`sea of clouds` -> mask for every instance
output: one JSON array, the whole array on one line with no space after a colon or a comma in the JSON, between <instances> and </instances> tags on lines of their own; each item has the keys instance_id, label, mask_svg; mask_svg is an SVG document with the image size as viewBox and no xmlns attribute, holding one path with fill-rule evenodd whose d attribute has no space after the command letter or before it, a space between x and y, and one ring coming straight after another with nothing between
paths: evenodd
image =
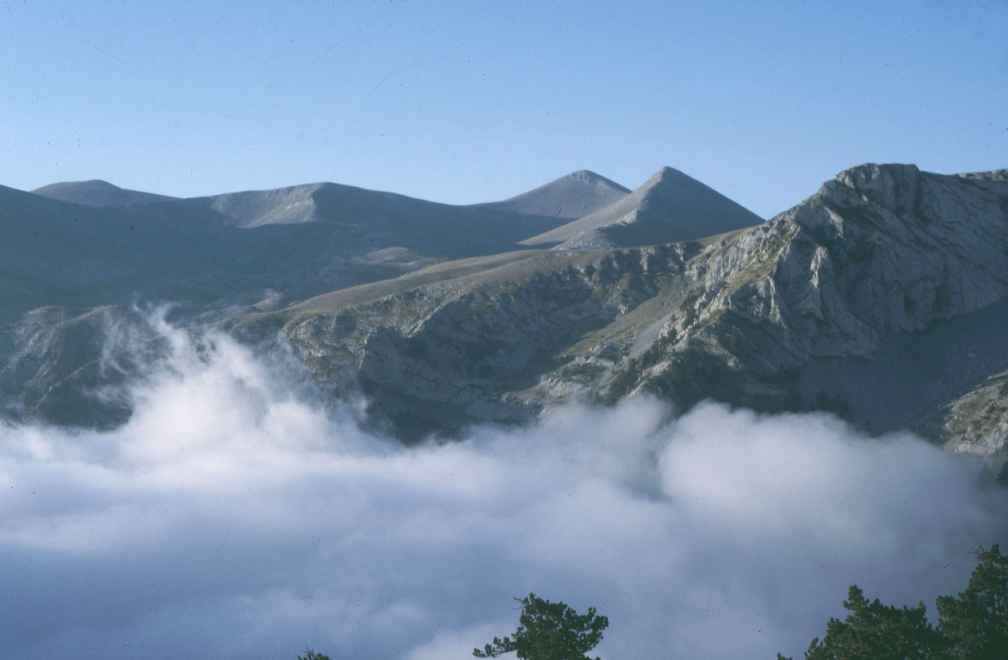
<instances>
[{"instance_id":1,"label":"sea of clouds","mask_svg":"<svg viewBox=\"0 0 1008 660\"><path fill-rule=\"evenodd\" d=\"M340 659L454 660L470 657L472 648L514 629L519 609L513 599L531 592L578 607L595 606L612 621L599 653L606 660L669 658L773 658L777 650L798 655L840 607L851 582L888 601L909 604L961 589L973 566L976 546L1006 541L1008 496L985 479L977 462L947 454L905 433L870 439L826 415L762 416L708 402L674 420L662 403L640 398L606 410L571 407L555 411L536 426L522 430L474 429L461 441L408 448L360 430L351 409L326 411L279 370L222 335L193 338L156 320L172 350L130 389L136 414L117 431L86 432L39 426L0 426L0 655L11 660L181 658L291 660L308 646Z\"/></svg>"}]
</instances>

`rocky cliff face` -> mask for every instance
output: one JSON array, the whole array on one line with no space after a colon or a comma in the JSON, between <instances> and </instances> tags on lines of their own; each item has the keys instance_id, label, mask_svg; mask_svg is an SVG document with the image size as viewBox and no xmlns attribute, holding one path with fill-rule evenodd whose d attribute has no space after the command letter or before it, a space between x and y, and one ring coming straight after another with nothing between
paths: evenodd
<instances>
[{"instance_id":1,"label":"rocky cliff face","mask_svg":"<svg viewBox=\"0 0 1008 660\"><path fill-rule=\"evenodd\" d=\"M938 321L971 313L1002 299L1008 291L1008 184L996 176L967 178L920 173L915 166L864 166L843 172L811 198L764 225L723 240L691 264L690 276L697 291L696 319L688 326L670 318L660 334L677 336L677 343L701 340L717 344L741 363L764 374L798 366L815 357L868 357L878 348L881 338L891 334L922 332ZM748 343L761 336L754 352L730 346L726 339L752 326Z\"/></svg>"},{"instance_id":2,"label":"rocky cliff face","mask_svg":"<svg viewBox=\"0 0 1008 660\"><path fill-rule=\"evenodd\" d=\"M764 409L843 406L843 402L817 401L807 385L825 360L870 364L897 338L921 335L950 319L967 316L1008 297L1008 177L1003 171L960 176L933 175L905 165L867 165L844 171L809 199L762 225L706 240L642 248L525 255L504 263L472 263L465 272L442 269L443 276L407 276L380 290L350 290L341 297L311 301L275 317L251 319L246 326L278 327L322 383L338 394L360 386L374 401L375 414L406 434L449 429L474 421L522 421L557 402L576 397L609 402L639 391L652 391L684 406L707 396Z\"/></svg>"},{"instance_id":3,"label":"rocky cliff face","mask_svg":"<svg viewBox=\"0 0 1008 660\"><path fill-rule=\"evenodd\" d=\"M539 411L548 401L561 400L582 381L593 386L594 378L579 378L569 383L558 383L559 391L543 385L572 358L567 354L595 332L602 332L657 292L661 279L681 270L691 246L676 245L638 251L600 255L526 253L505 263L474 264L468 273L413 287L420 275L403 277L396 291L389 293L387 287L371 293L364 287L336 300L309 301L288 316L282 332L323 384L340 396L360 386L374 404L376 413L394 424L394 431L409 436L433 430L449 430L473 421L524 421Z\"/></svg>"}]
</instances>

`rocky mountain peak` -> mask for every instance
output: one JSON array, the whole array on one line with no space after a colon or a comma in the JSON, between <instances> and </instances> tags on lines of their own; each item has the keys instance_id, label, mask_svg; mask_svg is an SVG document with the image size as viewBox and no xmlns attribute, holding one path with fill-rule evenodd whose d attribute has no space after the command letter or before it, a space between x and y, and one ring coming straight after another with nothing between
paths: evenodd
<instances>
[{"instance_id":1,"label":"rocky mountain peak","mask_svg":"<svg viewBox=\"0 0 1008 660\"><path fill-rule=\"evenodd\" d=\"M903 210L912 209L917 205L920 192L920 184L921 172L917 166L910 164L879 164L869 163L849 168L839 173L834 179L823 186L826 197L842 203L848 203L852 194L858 197L863 202L869 201L894 210Z\"/></svg>"}]
</instances>

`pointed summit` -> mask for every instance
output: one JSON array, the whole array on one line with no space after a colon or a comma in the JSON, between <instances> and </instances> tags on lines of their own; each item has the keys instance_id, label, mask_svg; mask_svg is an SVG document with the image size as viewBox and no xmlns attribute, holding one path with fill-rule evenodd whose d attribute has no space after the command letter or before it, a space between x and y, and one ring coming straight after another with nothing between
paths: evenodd
<instances>
[{"instance_id":1,"label":"pointed summit","mask_svg":"<svg viewBox=\"0 0 1008 660\"><path fill-rule=\"evenodd\" d=\"M610 204L630 193L629 189L601 175L589 170L578 170L534 189L503 201L480 204L482 206L526 214L568 219L580 217Z\"/></svg>"},{"instance_id":2,"label":"pointed summit","mask_svg":"<svg viewBox=\"0 0 1008 660\"><path fill-rule=\"evenodd\" d=\"M761 223L761 218L702 183L671 167L664 167L651 177L638 189L607 206L558 228L523 241L527 245L542 245L552 243L563 249L640 245L695 239Z\"/></svg>"},{"instance_id":3,"label":"pointed summit","mask_svg":"<svg viewBox=\"0 0 1008 660\"><path fill-rule=\"evenodd\" d=\"M61 201L97 207L128 207L176 200L177 198L145 192L121 188L104 180L94 179L93 180L60 182L51 184L35 189L33 193Z\"/></svg>"}]
</instances>

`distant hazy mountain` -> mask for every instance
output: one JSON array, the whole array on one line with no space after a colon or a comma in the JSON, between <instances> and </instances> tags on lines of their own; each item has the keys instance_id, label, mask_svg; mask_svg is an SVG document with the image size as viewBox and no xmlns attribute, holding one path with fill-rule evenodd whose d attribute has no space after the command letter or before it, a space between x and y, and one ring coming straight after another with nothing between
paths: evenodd
<instances>
[{"instance_id":1,"label":"distant hazy mountain","mask_svg":"<svg viewBox=\"0 0 1008 660\"><path fill-rule=\"evenodd\" d=\"M479 206L491 207L526 214L545 216L567 219L575 219L607 206L624 197L630 192L627 188L609 179L589 170L579 170L529 191L503 201L487 203Z\"/></svg>"},{"instance_id":2,"label":"distant hazy mountain","mask_svg":"<svg viewBox=\"0 0 1008 660\"><path fill-rule=\"evenodd\" d=\"M526 236L530 228L554 228L563 221L552 217L530 215L488 206L458 206L438 203L397 194L332 183L315 183L269 190L238 192L188 200L221 215L229 226L246 229L271 225L287 225L320 223L346 235L346 241L356 245L365 252L394 246L405 247L424 255L442 257L463 257L515 249L517 242Z\"/></svg>"},{"instance_id":3,"label":"distant hazy mountain","mask_svg":"<svg viewBox=\"0 0 1008 660\"><path fill-rule=\"evenodd\" d=\"M486 247L470 247L475 242L493 242L500 250L533 232L553 228L569 216L536 212L532 207L537 199L543 206L549 197L554 206L575 209L606 203L627 190L602 177L585 171L569 175L520 197L530 196L527 204L506 202L464 206L443 204L392 193L327 182L314 183L263 190L251 190L185 199L125 189L101 180L54 183L35 190L35 194L65 202L95 207L126 208L158 204L169 205L184 213L201 212L219 226L247 229L271 225L288 225L321 222L340 224L369 236L368 241L379 247L396 246L416 247L417 243L427 243L436 253L457 256L486 253ZM473 236L472 228L479 226L478 235Z\"/></svg>"},{"instance_id":4,"label":"distant hazy mountain","mask_svg":"<svg viewBox=\"0 0 1008 660\"><path fill-rule=\"evenodd\" d=\"M121 188L103 180L87 180L81 181L59 182L44 186L32 191L36 194L66 202L98 207L126 207L173 201L177 198L151 193Z\"/></svg>"},{"instance_id":5,"label":"distant hazy mountain","mask_svg":"<svg viewBox=\"0 0 1008 660\"><path fill-rule=\"evenodd\" d=\"M575 249L656 244L664 242L690 240L722 233L761 223L760 217L700 182L673 168L665 167L654 175L638 189L610 204L572 222L524 241L526 245L555 245L561 249Z\"/></svg>"},{"instance_id":6,"label":"distant hazy mountain","mask_svg":"<svg viewBox=\"0 0 1008 660\"><path fill-rule=\"evenodd\" d=\"M332 184L315 184L271 191L241 193L116 207L68 203L46 196L0 187L0 220L4 232L0 247L0 292L8 306L63 304L70 301L85 305L117 303L125 296L220 300L273 288L293 297L335 288L397 275L441 259L491 254L516 249L516 243L530 233L555 227L561 220L486 208L444 205L394 194Z\"/></svg>"},{"instance_id":7,"label":"distant hazy mountain","mask_svg":"<svg viewBox=\"0 0 1008 660\"><path fill-rule=\"evenodd\" d=\"M0 225L4 234L0 244L0 309L16 303L37 306L78 300L86 304L117 302L128 293L163 291L162 286L183 280L191 274L211 270L220 251L209 238L208 227L217 223L215 215L202 209L157 204L122 208L102 207L67 203L39 195L0 186Z\"/></svg>"}]
</instances>

